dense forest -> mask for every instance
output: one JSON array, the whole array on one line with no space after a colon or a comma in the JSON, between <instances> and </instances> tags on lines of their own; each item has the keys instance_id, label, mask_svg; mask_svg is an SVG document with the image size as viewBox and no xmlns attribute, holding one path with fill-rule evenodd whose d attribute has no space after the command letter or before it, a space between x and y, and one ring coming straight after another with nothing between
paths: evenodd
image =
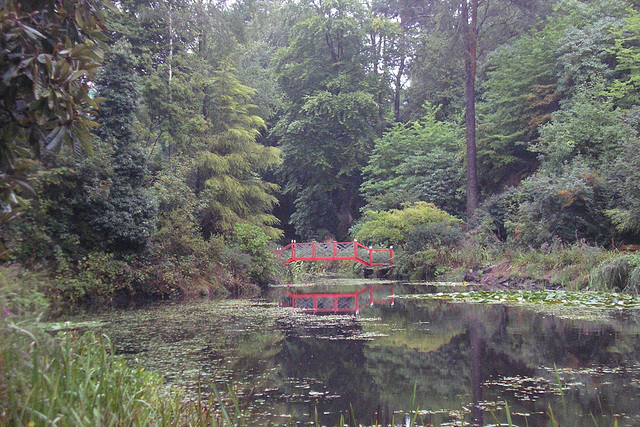
<instances>
[{"instance_id":1,"label":"dense forest","mask_svg":"<svg viewBox=\"0 0 640 427\"><path fill-rule=\"evenodd\" d=\"M80 303L115 303L132 299L242 293L277 280L278 270L270 250L291 239L324 241L357 239L368 244L394 245L398 250L396 276L478 281L489 266L508 261L514 278L533 277L549 285L606 286L635 293L640 257L612 251L640 242L640 2L609 0L395 0L383 1L333 0L291 1L123 0L112 3L93 0L62 0L21 3L4 0L0 18L2 28L0 120L1 237L6 279L42 291L58 311Z\"/></svg>"}]
</instances>

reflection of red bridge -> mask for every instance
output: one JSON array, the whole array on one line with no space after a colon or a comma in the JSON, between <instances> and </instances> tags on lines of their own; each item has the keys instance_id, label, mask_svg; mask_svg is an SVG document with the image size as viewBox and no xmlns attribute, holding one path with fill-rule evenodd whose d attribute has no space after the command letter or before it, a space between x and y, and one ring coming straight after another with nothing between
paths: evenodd
<instances>
[{"instance_id":1,"label":"reflection of red bridge","mask_svg":"<svg viewBox=\"0 0 640 427\"><path fill-rule=\"evenodd\" d=\"M318 242L306 243L298 243L293 240L290 244L282 248L278 248L276 252L278 259L282 264L287 264L294 261L321 261L344 260L352 260L360 263L368 267L381 266L389 266L393 264L393 246L387 249L374 249L371 247L367 247L357 242L336 242L322 243Z\"/></svg>"},{"instance_id":2,"label":"reflection of red bridge","mask_svg":"<svg viewBox=\"0 0 640 427\"><path fill-rule=\"evenodd\" d=\"M368 286L358 291L341 293L293 293L285 291L286 296L280 305L284 307L289 307L296 308L303 312L316 313L358 313L362 306L371 306L375 304L394 304L393 290L392 286ZM380 289L389 289L390 293L386 299L375 300L374 295L374 291ZM362 302L360 296L368 292L369 299Z\"/></svg>"}]
</instances>

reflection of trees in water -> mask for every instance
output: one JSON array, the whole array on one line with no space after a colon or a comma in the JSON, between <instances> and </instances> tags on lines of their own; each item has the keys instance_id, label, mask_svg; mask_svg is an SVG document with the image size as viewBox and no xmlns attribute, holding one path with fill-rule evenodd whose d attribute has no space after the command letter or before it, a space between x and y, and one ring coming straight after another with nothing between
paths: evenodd
<instances>
[{"instance_id":1,"label":"reflection of trees in water","mask_svg":"<svg viewBox=\"0 0 640 427\"><path fill-rule=\"evenodd\" d=\"M249 378L255 378L251 387L259 387L264 385L257 380L263 373L268 371L276 365L276 356L280 353L283 341L285 337L281 331L265 330L258 329L250 332L241 334L233 339L232 347L234 350L236 357L230 360L231 368L233 372L233 380L238 382L242 381L244 382Z\"/></svg>"},{"instance_id":2,"label":"reflection of trees in water","mask_svg":"<svg viewBox=\"0 0 640 427\"><path fill-rule=\"evenodd\" d=\"M310 391L341 397L334 400L326 400L322 398L317 402L320 421L324 423L337 424L337 414L348 414L352 403L355 417L358 421L370 419L376 413L378 401L378 392L372 379L362 362L364 358L364 341L351 339L321 339L301 338L293 334L286 340L278 357L280 364L280 375L286 379L299 379L292 382L285 380L281 387L287 396L297 396L302 392L303 396L290 399L287 412L296 414L298 420L309 420L299 414L309 410L308 398ZM300 390L300 380L312 380L320 382L323 386L311 384L308 390ZM329 337L337 333L327 328L321 335ZM337 334L349 336L349 331L340 330ZM324 416L324 411L332 413Z\"/></svg>"},{"instance_id":3,"label":"reflection of trees in water","mask_svg":"<svg viewBox=\"0 0 640 427\"><path fill-rule=\"evenodd\" d=\"M561 368L561 378L567 378L565 386L574 379L585 385L565 392L567 411L565 422L580 424L591 413L600 413L599 398L606 413L621 412L634 413L638 411L638 399L619 399L619 393L633 392L628 384L630 379L621 375L606 378L612 384L603 390L603 378L592 372L577 376L562 372L562 368L575 369L596 366L638 366L640 351L637 323L625 323L562 319L525 309L492 305L449 304L435 301L422 302L402 301L395 307L396 313L382 307L373 315L381 317L380 325L370 327L382 330L402 329L394 339L384 338L369 344L365 350L369 372L381 389L381 398L392 406L405 404L413 388L406 385L418 384L418 398L422 408L427 410L456 409L482 398L478 382L500 377L530 378L539 376L544 378L552 391L557 388L554 369L542 370L541 366ZM548 403L562 407L558 395L540 395L535 403L516 402L515 394L503 388L492 388L488 394L485 386L484 400L508 400L515 410L548 412ZM528 420L534 424L546 422L545 415ZM391 384L406 384L401 393ZM637 387L633 396L637 396Z\"/></svg>"},{"instance_id":4,"label":"reflection of trees in water","mask_svg":"<svg viewBox=\"0 0 640 427\"><path fill-rule=\"evenodd\" d=\"M401 411L407 411L412 400L414 385L416 383L416 400L420 408L429 410L452 409L460 409L461 396L469 395L470 390L469 386L470 370L468 361L469 351L467 336L463 334L454 337L437 351L425 353L413 348L403 347L386 347L368 346L365 351L367 362L366 367L380 390L380 398L390 410Z\"/></svg>"}]
</instances>

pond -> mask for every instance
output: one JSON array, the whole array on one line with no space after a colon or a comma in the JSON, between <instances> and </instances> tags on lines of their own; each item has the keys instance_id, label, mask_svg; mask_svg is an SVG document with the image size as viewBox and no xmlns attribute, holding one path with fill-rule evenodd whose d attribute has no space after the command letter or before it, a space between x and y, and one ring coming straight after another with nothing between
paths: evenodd
<instances>
[{"instance_id":1,"label":"pond","mask_svg":"<svg viewBox=\"0 0 640 427\"><path fill-rule=\"evenodd\" d=\"M415 295L442 291L433 284L417 285L370 281L364 282L335 281L322 284L272 288L263 298L247 300L206 301L160 306L106 314L99 319L120 353L165 376L167 382L193 390L232 389L246 413L247 425L310 424L316 417L321 425L337 425L341 415L362 425L405 423L405 418L416 415L420 425L493 425L507 422L506 402L514 425L549 426L551 417L568 426L613 426L616 419L619 426L640 426L640 310L627 308L571 309L559 306L469 303L438 298L419 298Z\"/></svg>"}]
</instances>

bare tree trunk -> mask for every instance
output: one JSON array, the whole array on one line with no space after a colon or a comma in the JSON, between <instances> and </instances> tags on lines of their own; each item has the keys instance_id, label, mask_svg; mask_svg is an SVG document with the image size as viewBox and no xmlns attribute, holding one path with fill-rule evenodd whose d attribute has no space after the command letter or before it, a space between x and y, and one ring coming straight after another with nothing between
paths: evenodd
<instances>
[{"instance_id":1,"label":"bare tree trunk","mask_svg":"<svg viewBox=\"0 0 640 427\"><path fill-rule=\"evenodd\" d=\"M465 56L465 111L467 178L467 216L469 220L479 203L479 190L477 169L476 138L475 95L475 86L477 63L477 50L478 28L477 16L478 10L478 0L463 0L461 17L464 34Z\"/></svg>"}]
</instances>

